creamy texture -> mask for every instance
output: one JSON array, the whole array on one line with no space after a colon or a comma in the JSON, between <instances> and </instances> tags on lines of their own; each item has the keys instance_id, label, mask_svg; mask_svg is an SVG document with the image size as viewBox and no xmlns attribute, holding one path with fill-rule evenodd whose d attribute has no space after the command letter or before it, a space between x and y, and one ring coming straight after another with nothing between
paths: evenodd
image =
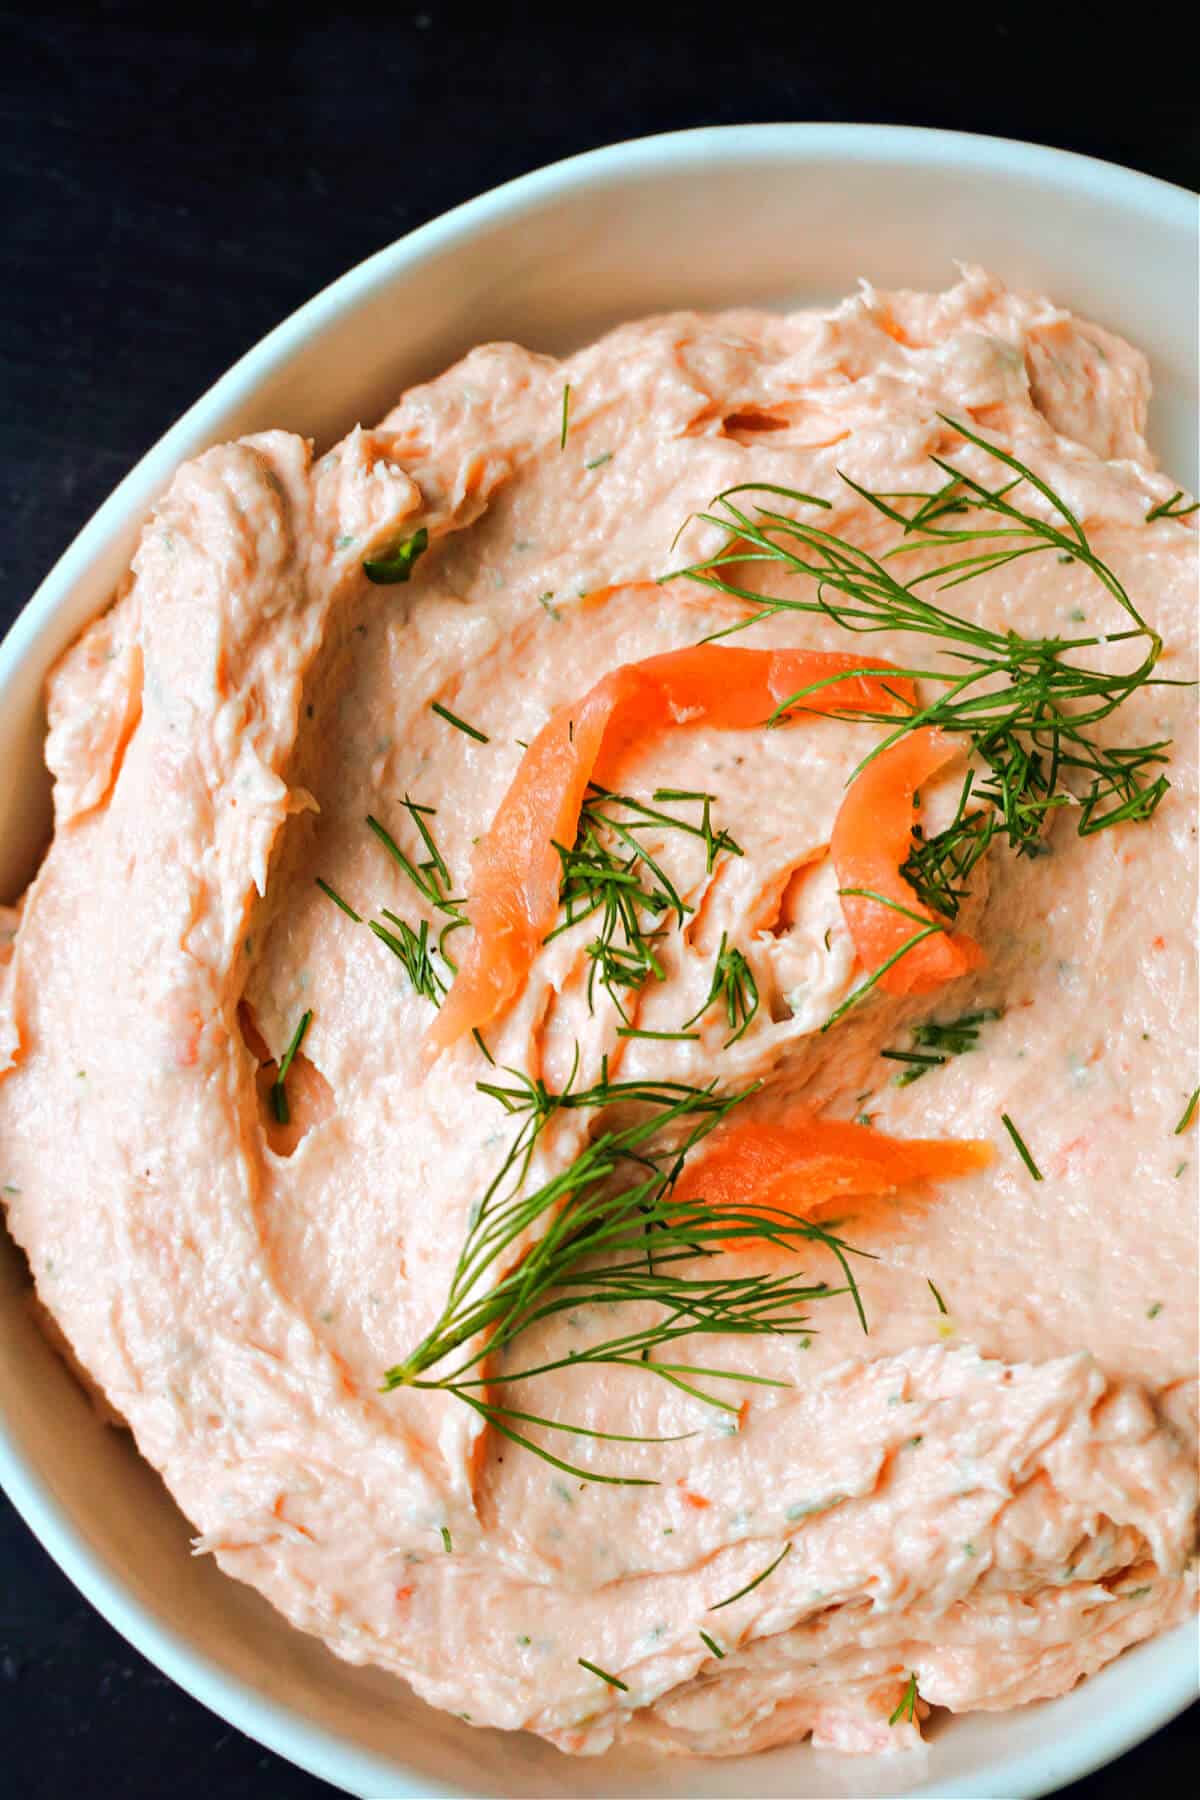
<instances>
[{"instance_id":1,"label":"creamy texture","mask_svg":"<svg viewBox=\"0 0 1200 1800\"><path fill-rule=\"evenodd\" d=\"M1192 927L1196 834L1191 690L1143 688L1111 724L1125 743L1174 735L1170 792L1152 821L1081 839L1059 818L1047 857L1020 862L994 847L964 916L988 963L942 995L864 1003L824 1037L817 1028L859 977L825 850L843 784L879 728L812 718L775 732L676 731L630 756L624 787L704 789L746 853L706 874L700 846L673 833L654 845L694 913L662 947L666 978L630 1000L641 1028L674 1031L704 1000L722 931L750 958L763 1004L738 1044L713 1009L694 1043L622 1039L604 991L587 1007L587 923L550 942L488 1042L497 1061L559 1086L579 1071L766 1084L749 1106L777 1113L793 1098L906 1135L991 1138L998 1154L984 1173L843 1221L843 1233L877 1258L859 1269L870 1336L844 1296L813 1304L811 1339L720 1343L719 1362L791 1384L747 1389L739 1425L640 1372L568 1370L511 1393L512 1403L600 1430L690 1437L650 1446L555 1438L553 1448L588 1469L658 1478L653 1488L584 1484L486 1431L452 1398L378 1386L435 1320L474 1206L512 1129L475 1083L488 1069L470 1038L431 1062L421 1043L432 1012L382 945L318 891L319 874L364 915L432 916L363 824L370 812L415 854L404 797L436 807L436 838L459 887L528 741L550 713L615 665L700 640L742 610L694 583L646 584L720 541L686 516L738 481L769 480L831 499L830 529L879 549L895 535L838 480L839 469L875 490L930 489L936 451L987 481L996 468L937 419L963 417L1032 466L1067 500L1169 646L1162 673L1191 674L1196 592L1195 521L1145 520L1171 492L1143 442L1148 376L1141 356L1103 331L972 271L943 296L864 292L828 315L677 315L627 326L561 364L508 345L485 346L320 459L282 431L211 450L181 470L144 533L127 588L53 673L47 757L55 779L56 837L26 898L3 979L0 1181L41 1300L222 1565L352 1662L376 1661L475 1723L530 1728L577 1752L624 1739L719 1755L799 1737L855 1750L913 1743L926 1707L1001 1708L1057 1692L1184 1614L1194 1590L1195 1135L1172 1135L1195 1081ZM959 610L1035 634L1124 623L1085 569L1030 558L953 594ZM879 1056L916 1018L948 1017L1002 1004L974 1050L904 1088ZM279 1056L310 1007L287 1133L268 1123L256 1061ZM369 586L360 565L423 524L432 539L408 586ZM773 617L738 642L846 649L846 633L808 616ZM541 1330L528 1355L551 1359L613 1330L584 1308ZM540 1139L531 1180L568 1164L596 1121L565 1113ZM1011 1113L1046 1177L1033 1183L999 1125ZM911 1670L920 1689L915 1721L888 1726ZM788 1557L742 1601L712 1612L788 1546ZM878 635L868 648L907 666L920 647ZM435 699L490 737L481 745L429 710ZM562 386L570 381L570 434L560 448ZM837 1276L813 1247L813 1279Z\"/></svg>"}]
</instances>

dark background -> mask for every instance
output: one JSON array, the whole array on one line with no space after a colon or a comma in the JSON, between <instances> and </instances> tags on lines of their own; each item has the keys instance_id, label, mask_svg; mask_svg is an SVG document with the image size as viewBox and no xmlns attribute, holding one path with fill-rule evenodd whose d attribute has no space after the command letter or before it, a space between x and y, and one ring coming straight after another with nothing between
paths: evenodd
<instances>
[{"instance_id":1,"label":"dark background","mask_svg":"<svg viewBox=\"0 0 1200 1800\"><path fill-rule=\"evenodd\" d=\"M1167 9L1141 9L1114 35L1102 7L734 6L470 6L327 10L309 23L303 0L286 7L202 5L0 9L0 627L5 627L54 559L123 473L212 380L280 318L365 255L456 203L540 164L622 138L703 124L768 120L851 120L924 124L1031 139L1122 162L1192 188L1200 184L1200 117L1193 61ZM0 1792L40 1799L173 1795L173 1800L305 1800L331 1791L226 1728L147 1665L85 1605L0 1498ZM1162 1735L1069 1792L1072 1800L1122 1800L1137 1788L1169 1797L1193 1787L1200 1743L1200 1711L1194 1709ZM161 24L173 9L191 16L189 28Z\"/></svg>"}]
</instances>

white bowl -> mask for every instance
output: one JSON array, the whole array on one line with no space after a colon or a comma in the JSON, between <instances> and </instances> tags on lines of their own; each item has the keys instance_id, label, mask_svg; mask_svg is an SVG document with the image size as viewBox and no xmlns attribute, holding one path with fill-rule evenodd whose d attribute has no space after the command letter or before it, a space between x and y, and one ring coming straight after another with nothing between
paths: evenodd
<instances>
[{"instance_id":1,"label":"white bowl","mask_svg":"<svg viewBox=\"0 0 1200 1800\"><path fill-rule=\"evenodd\" d=\"M668 307L823 303L842 297L862 274L882 286L940 287L954 278L954 258L983 263L1013 284L1039 289L1131 338L1150 353L1156 388L1151 437L1168 471L1195 489L1197 216L1193 196L1152 179L1064 153L986 138L886 127L788 125L707 130L622 144L542 170L472 202L392 245L329 287L244 357L136 466L57 563L0 648L0 894L11 896L30 875L49 819L40 691L49 663L111 596L149 505L181 460L216 440L278 424L328 443L480 340L511 337L538 349L564 351L621 319ZM101 1426L22 1304L28 1276L8 1240L0 1241L0 1478L37 1536L92 1603L148 1658L223 1718L300 1765L357 1795L658 1796L1031 1796L1044 1794L1118 1754L1179 1712L1195 1694L1195 1638L1189 1627L1138 1648L1064 1698L1011 1713L944 1720L926 1754L842 1760L801 1746L719 1764L613 1756L570 1763L533 1737L478 1731L420 1704L401 1683L374 1671L352 1669L288 1626L255 1594L189 1554L189 1527L126 1437Z\"/></svg>"}]
</instances>

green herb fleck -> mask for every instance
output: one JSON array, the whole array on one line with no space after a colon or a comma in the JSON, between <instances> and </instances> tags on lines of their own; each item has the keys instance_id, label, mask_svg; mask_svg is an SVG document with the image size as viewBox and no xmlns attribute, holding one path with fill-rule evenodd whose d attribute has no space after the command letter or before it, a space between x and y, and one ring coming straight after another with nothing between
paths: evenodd
<instances>
[{"instance_id":1,"label":"green herb fleck","mask_svg":"<svg viewBox=\"0 0 1200 1800\"><path fill-rule=\"evenodd\" d=\"M522 1647L529 1647L532 1642L531 1637L523 1633L516 1636L516 1643Z\"/></svg>"},{"instance_id":2,"label":"green herb fleck","mask_svg":"<svg viewBox=\"0 0 1200 1800\"><path fill-rule=\"evenodd\" d=\"M611 450L603 452L594 458L585 463L585 468L590 471L601 467L612 460L613 452Z\"/></svg>"},{"instance_id":3,"label":"green herb fleck","mask_svg":"<svg viewBox=\"0 0 1200 1800\"><path fill-rule=\"evenodd\" d=\"M314 882L322 892L330 899L349 917L356 923L362 923L361 916L333 889L331 885L318 876Z\"/></svg>"},{"instance_id":4,"label":"green herb fleck","mask_svg":"<svg viewBox=\"0 0 1200 1800\"><path fill-rule=\"evenodd\" d=\"M768 1578L782 1562L790 1552L792 1545L790 1539L776 1558L746 1585L725 1599L709 1607L710 1611L722 1609L746 1596Z\"/></svg>"},{"instance_id":5,"label":"green herb fleck","mask_svg":"<svg viewBox=\"0 0 1200 1800\"><path fill-rule=\"evenodd\" d=\"M1146 1316L1149 1321L1157 1318L1163 1309L1163 1303L1155 1300L1147 1310Z\"/></svg>"},{"instance_id":6,"label":"green herb fleck","mask_svg":"<svg viewBox=\"0 0 1200 1800\"><path fill-rule=\"evenodd\" d=\"M563 388L560 437L560 450L565 449L569 427L569 414L571 387L570 383L566 383Z\"/></svg>"},{"instance_id":7,"label":"green herb fleck","mask_svg":"<svg viewBox=\"0 0 1200 1800\"><path fill-rule=\"evenodd\" d=\"M271 1091L272 1110L278 1123L286 1126L290 1119L285 1083L293 1061L300 1048L313 1016L310 1008L303 1013L280 1062Z\"/></svg>"},{"instance_id":8,"label":"green herb fleck","mask_svg":"<svg viewBox=\"0 0 1200 1800\"><path fill-rule=\"evenodd\" d=\"M886 1049L880 1053L883 1058L910 1065L893 1077L893 1085L906 1086L919 1079L933 1067L944 1065L951 1057L969 1052L977 1047L980 1030L983 1024L1003 1017L1001 1009L987 1008L963 1015L957 1020L946 1022L928 1021L912 1027L910 1033L915 1049L907 1051Z\"/></svg>"},{"instance_id":9,"label":"green herb fleck","mask_svg":"<svg viewBox=\"0 0 1200 1800\"><path fill-rule=\"evenodd\" d=\"M1200 1088L1196 1088L1192 1093L1181 1117L1174 1129L1173 1135L1180 1135L1189 1127L1196 1112L1197 1104L1200 1099Z\"/></svg>"},{"instance_id":10,"label":"green herb fleck","mask_svg":"<svg viewBox=\"0 0 1200 1800\"><path fill-rule=\"evenodd\" d=\"M656 1031L624 1025L617 1027L617 1035L625 1038L661 1041L698 1041L700 1034L694 1031L681 1030L677 1031Z\"/></svg>"},{"instance_id":11,"label":"green herb fleck","mask_svg":"<svg viewBox=\"0 0 1200 1800\"><path fill-rule=\"evenodd\" d=\"M554 596L554 590L548 590L538 596L538 602L552 619L556 622L561 622L562 614L560 610L552 604Z\"/></svg>"},{"instance_id":12,"label":"green herb fleck","mask_svg":"<svg viewBox=\"0 0 1200 1800\"><path fill-rule=\"evenodd\" d=\"M914 1717L915 1705L917 1697L917 1678L915 1672L910 1672L902 1698L894 1711L889 1718L888 1723L891 1728L903 1720L911 1722Z\"/></svg>"},{"instance_id":13,"label":"green herb fleck","mask_svg":"<svg viewBox=\"0 0 1200 1800\"><path fill-rule=\"evenodd\" d=\"M364 560L362 566L368 580L377 585L385 585L407 583L410 579L414 565L428 547L429 537L427 529L421 526L411 537L401 541L380 557Z\"/></svg>"},{"instance_id":14,"label":"green herb fleck","mask_svg":"<svg viewBox=\"0 0 1200 1800\"><path fill-rule=\"evenodd\" d=\"M451 1534L449 1530L445 1525L439 1528L444 1551L448 1554L453 1552L453 1548Z\"/></svg>"},{"instance_id":15,"label":"green herb fleck","mask_svg":"<svg viewBox=\"0 0 1200 1800\"><path fill-rule=\"evenodd\" d=\"M927 1278L927 1285L935 1301L938 1311L943 1315L948 1316L948 1310L943 1297L937 1287L931 1279Z\"/></svg>"},{"instance_id":16,"label":"green herb fleck","mask_svg":"<svg viewBox=\"0 0 1200 1800\"><path fill-rule=\"evenodd\" d=\"M431 710L455 728L480 743L487 745L490 741L488 735L461 719L437 700L431 703Z\"/></svg>"},{"instance_id":17,"label":"green herb fleck","mask_svg":"<svg viewBox=\"0 0 1200 1800\"><path fill-rule=\"evenodd\" d=\"M700 1630L699 1635L710 1652L719 1660L723 1660L727 1654L725 1650L720 1647L716 1640L703 1630Z\"/></svg>"},{"instance_id":18,"label":"green herb fleck","mask_svg":"<svg viewBox=\"0 0 1200 1800\"><path fill-rule=\"evenodd\" d=\"M577 1658L578 1665L594 1675L613 1688L623 1692L629 1692L628 1685L621 1680L585 1658Z\"/></svg>"},{"instance_id":19,"label":"green herb fleck","mask_svg":"<svg viewBox=\"0 0 1200 1800\"><path fill-rule=\"evenodd\" d=\"M1001 1115L1001 1122L1005 1127L1020 1157L1034 1180L1040 1182L1043 1177L1021 1135L1009 1115L1005 1113Z\"/></svg>"}]
</instances>

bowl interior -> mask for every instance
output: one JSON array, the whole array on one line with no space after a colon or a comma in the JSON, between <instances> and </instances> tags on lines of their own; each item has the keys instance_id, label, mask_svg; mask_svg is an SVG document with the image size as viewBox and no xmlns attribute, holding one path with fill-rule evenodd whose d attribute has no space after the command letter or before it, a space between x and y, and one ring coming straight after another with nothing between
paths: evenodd
<instances>
[{"instance_id":1,"label":"bowl interior","mask_svg":"<svg viewBox=\"0 0 1200 1800\"><path fill-rule=\"evenodd\" d=\"M851 291L861 275L881 286L939 287L954 279L956 258L984 264L1013 284L1037 289L1130 337L1150 354L1156 390L1150 437L1165 468L1195 488L1196 220L1188 195L1145 179L1049 151L943 134L846 127L777 127L696 133L617 148L540 173L441 220L363 265L274 332L181 420L120 487L52 572L0 651L0 896L12 897L32 873L49 818L40 693L48 665L114 591L148 506L181 459L219 438L282 424L326 444L479 341L512 337L540 350L565 351L621 319L670 307L825 304ZM475 1730L422 1706L400 1682L346 1665L283 1623L259 1597L188 1555L188 1526L126 1437L102 1426L28 1314L24 1264L0 1233L0 1477L54 1556L115 1625L208 1705L273 1747L358 1794L634 1795L772 1796L1042 1793L1121 1750L1184 1705L1193 1687L1191 1634L1145 1645L1063 1700L1002 1716L945 1721L925 1754L880 1760L838 1759L801 1747L721 1763L659 1762L623 1754L570 1764L536 1739Z\"/></svg>"}]
</instances>

